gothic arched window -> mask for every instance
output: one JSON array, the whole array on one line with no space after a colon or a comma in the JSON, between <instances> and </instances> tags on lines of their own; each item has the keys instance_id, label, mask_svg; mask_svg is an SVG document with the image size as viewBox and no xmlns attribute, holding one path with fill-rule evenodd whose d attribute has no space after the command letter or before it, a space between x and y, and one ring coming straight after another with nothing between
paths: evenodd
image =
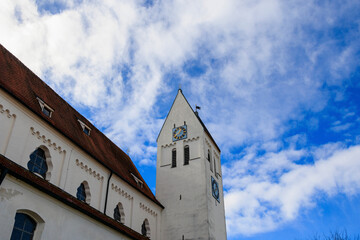
<instances>
[{"instance_id":1,"label":"gothic arched window","mask_svg":"<svg viewBox=\"0 0 360 240\"><path fill-rule=\"evenodd\" d=\"M88 204L90 204L91 197L89 184L88 183L87 181L83 181L77 189L77 193L76 195L77 199L84 202Z\"/></svg>"},{"instance_id":2,"label":"gothic arched window","mask_svg":"<svg viewBox=\"0 0 360 240\"><path fill-rule=\"evenodd\" d=\"M81 183L81 184L77 189L77 199L79 199L81 201L86 202L86 194L85 187L83 183Z\"/></svg>"},{"instance_id":3,"label":"gothic arched window","mask_svg":"<svg viewBox=\"0 0 360 240\"><path fill-rule=\"evenodd\" d=\"M141 232L143 236L150 237L150 228L148 219L145 219L143 222L142 226L141 227Z\"/></svg>"},{"instance_id":4,"label":"gothic arched window","mask_svg":"<svg viewBox=\"0 0 360 240\"><path fill-rule=\"evenodd\" d=\"M122 205L123 204L119 202L116 206L114 210L114 219L119 222L123 224L125 223L125 215L124 210Z\"/></svg>"},{"instance_id":5,"label":"gothic arched window","mask_svg":"<svg viewBox=\"0 0 360 240\"><path fill-rule=\"evenodd\" d=\"M14 226L10 240L29 240L33 239L35 228L36 230L36 221L26 214L22 213L16 213Z\"/></svg>"},{"instance_id":6,"label":"gothic arched window","mask_svg":"<svg viewBox=\"0 0 360 240\"><path fill-rule=\"evenodd\" d=\"M184 148L184 165L188 165L189 164L190 154L189 147L187 144Z\"/></svg>"},{"instance_id":7,"label":"gothic arched window","mask_svg":"<svg viewBox=\"0 0 360 240\"><path fill-rule=\"evenodd\" d=\"M176 151L175 147L172 151L172 166L173 168L176 167Z\"/></svg>"},{"instance_id":8,"label":"gothic arched window","mask_svg":"<svg viewBox=\"0 0 360 240\"><path fill-rule=\"evenodd\" d=\"M27 165L30 172L38 173L39 174L43 177L44 177L45 179L48 168L46 161L45 151L43 150L44 149L38 148L30 155L30 159Z\"/></svg>"}]
</instances>

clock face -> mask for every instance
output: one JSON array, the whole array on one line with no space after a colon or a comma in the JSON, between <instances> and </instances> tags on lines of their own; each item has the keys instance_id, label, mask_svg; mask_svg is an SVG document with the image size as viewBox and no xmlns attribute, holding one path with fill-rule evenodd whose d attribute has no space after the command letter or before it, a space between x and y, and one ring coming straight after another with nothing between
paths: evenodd
<instances>
[{"instance_id":1,"label":"clock face","mask_svg":"<svg viewBox=\"0 0 360 240\"><path fill-rule=\"evenodd\" d=\"M212 194L215 199L219 202L220 202L220 198L219 187L217 182L212 176L211 178L212 190Z\"/></svg>"},{"instance_id":2,"label":"clock face","mask_svg":"<svg viewBox=\"0 0 360 240\"><path fill-rule=\"evenodd\" d=\"M174 141L180 140L182 139L186 139L187 137L187 127L188 126L184 125L179 127L173 128L172 133L173 142Z\"/></svg>"}]
</instances>

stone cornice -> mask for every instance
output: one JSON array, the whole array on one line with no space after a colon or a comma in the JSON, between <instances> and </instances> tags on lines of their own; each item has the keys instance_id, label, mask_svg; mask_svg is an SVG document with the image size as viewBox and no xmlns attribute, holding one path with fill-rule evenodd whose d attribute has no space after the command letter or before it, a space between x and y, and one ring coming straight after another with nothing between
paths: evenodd
<instances>
[{"instance_id":1,"label":"stone cornice","mask_svg":"<svg viewBox=\"0 0 360 240\"><path fill-rule=\"evenodd\" d=\"M157 215L157 213L149 207L144 204L140 202L139 207L140 205L140 209L142 209L149 213L153 216L156 217Z\"/></svg>"},{"instance_id":2,"label":"stone cornice","mask_svg":"<svg viewBox=\"0 0 360 240\"><path fill-rule=\"evenodd\" d=\"M171 143L166 144L160 146L164 148L171 147L172 147L176 145L176 142L173 142Z\"/></svg>"},{"instance_id":3,"label":"stone cornice","mask_svg":"<svg viewBox=\"0 0 360 240\"><path fill-rule=\"evenodd\" d=\"M15 119L16 115L15 114L11 114L9 109L5 109L3 105L1 103L0 105L0 113L5 114L6 114L8 118L14 117Z\"/></svg>"},{"instance_id":4,"label":"stone cornice","mask_svg":"<svg viewBox=\"0 0 360 240\"><path fill-rule=\"evenodd\" d=\"M197 137L189 138L184 140L184 142L189 142L196 141L200 138L198 135Z\"/></svg>"},{"instance_id":5,"label":"stone cornice","mask_svg":"<svg viewBox=\"0 0 360 240\"><path fill-rule=\"evenodd\" d=\"M38 139L42 139L43 143L47 145L47 146L56 150L61 154L63 152L65 153L66 151L60 146L54 142L49 138L48 138L44 135L41 134L40 131L35 131L35 129L34 127L30 127L30 128L32 135L36 136Z\"/></svg>"},{"instance_id":6,"label":"stone cornice","mask_svg":"<svg viewBox=\"0 0 360 240\"><path fill-rule=\"evenodd\" d=\"M99 173L98 173L90 167L89 167L78 159L76 159L76 165L80 167L80 168L84 170L94 177L98 179L97 180L103 181L104 179L104 177Z\"/></svg>"},{"instance_id":7,"label":"stone cornice","mask_svg":"<svg viewBox=\"0 0 360 240\"><path fill-rule=\"evenodd\" d=\"M122 189L118 186L116 184L112 183L111 186L111 187L114 191L119 193L122 196L130 200L133 199L133 196L127 192L128 191Z\"/></svg>"}]
</instances>

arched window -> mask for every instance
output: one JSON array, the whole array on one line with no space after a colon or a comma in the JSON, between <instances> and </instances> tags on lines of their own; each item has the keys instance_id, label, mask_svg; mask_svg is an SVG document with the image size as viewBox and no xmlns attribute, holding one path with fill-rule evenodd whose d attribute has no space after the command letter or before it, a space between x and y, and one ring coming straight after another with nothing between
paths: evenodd
<instances>
[{"instance_id":1,"label":"arched window","mask_svg":"<svg viewBox=\"0 0 360 240\"><path fill-rule=\"evenodd\" d=\"M77 199L78 199L85 202L86 198L85 187L83 183L81 183L81 184L77 189Z\"/></svg>"},{"instance_id":2,"label":"arched window","mask_svg":"<svg viewBox=\"0 0 360 240\"><path fill-rule=\"evenodd\" d=\"M189 147L187 144L184 148L184 165L188 165L189 164L190 154Z\"/></svg>"},{"instance_id":3,"label":"arched window","mask_svg":"<svg viewBox=\"0 0 360 240\"><path fill-rule=\"evenodd\" d=\"M43 177L46 178L46 174L48 170L48 167L46 161L45 151L41 148L37 148L30 156L30 159L27 165L30 172L38 173L39 174Z\"/></svg>"},{"instance_id":4,"label":"arched window","mask_svg":"<svg viewBox=\"0 0 360 240\"><path fill-rule=\"evenodd\" d=\"M114 219L119 222L123 224L125 223L125 215L124 210L122 205L123 204L119 202L116 206L114 210Z\"/></svg>"},{"instance_id":5,"label":"arched window","mask_svg":"<svg viewBox=\"0 0 360 240\"><path fill-rule=\"evenodd\" d=\"M173 168L176 167L176 151L175 147L172 151L172 166Z\"/></svg>"},{"instance_id":6,"label":"arched window","mask_svg":"<svg viewBox=\"0 0 360 240\"><path fill-rule=\"evenodd\" d=\"M207 158L210 163L211 156L210 155L210 150L208 148L208 157Z\"/></svg>"},{"instance_id":7,"label":"arched window","mask_svg":"<svg viewBox=\"0 0 360 240\"><path fill-rule=\"evenodd\" d=\"M90 204L90 197L91 197L90 193L90 189L88 183L85 181L83 181L77 189L77 193L76 196L79 200L84 202L88 204Z\"/></svg>"},{"instance_id":8,"label":"arched window","mask_svg":"<svg viewBox=\"0 0 360 240\"><path fill-rule=\"evenodd\" d=\"M213 171L212 161L211 157L211 153L209 149L208 152L208 160L210 164L210 170Z\"/></svg>"},{"instance_id":9,"label":"arched window","mask_svg":"<svg viewBox=\"0 0 360 240\"><path fill-rule=\"evenodd\" d=\"M33 239L35 228L36 230L36 221L26 214L22 213L16 213L14 226L10 240L29 240Z\"/></svg>"},{"instance_id":10,"label":"arched window","mask_svg":"<svg viewBox=\"0 0 360 240\"><path fill-rule=\"evenodd\" d=\"M142 226L141 227L141 232L143 236L150 237L150 228L148 219L145 219L143 222Z\"/></svg>"}]
</instances>

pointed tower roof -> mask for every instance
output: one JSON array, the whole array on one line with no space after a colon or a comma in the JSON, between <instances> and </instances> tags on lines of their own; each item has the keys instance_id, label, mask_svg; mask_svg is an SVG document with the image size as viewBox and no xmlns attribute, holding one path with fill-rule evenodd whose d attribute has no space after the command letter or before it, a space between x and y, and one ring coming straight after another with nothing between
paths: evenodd
<instances>
[{"instance_id":1,"label":"pointed tower roof","mask_svg":"<svg viewBox=\"0 0 360 240\"><path fill-rule=\"evenodd\" d=\"M212 141L219 152L221 152L221 151L217 144L213 138L209 131L199 116L193 109L184 95L181 88L179 88L176 96L168 113L162 126L157 138L157 142L158 140L160 135L166 122L173 107L175 102L178 98L179 97L183 97L196 118L197 118L199 122L202 126L204 130L208 136Z\"/></svg>"}]
</instances>

